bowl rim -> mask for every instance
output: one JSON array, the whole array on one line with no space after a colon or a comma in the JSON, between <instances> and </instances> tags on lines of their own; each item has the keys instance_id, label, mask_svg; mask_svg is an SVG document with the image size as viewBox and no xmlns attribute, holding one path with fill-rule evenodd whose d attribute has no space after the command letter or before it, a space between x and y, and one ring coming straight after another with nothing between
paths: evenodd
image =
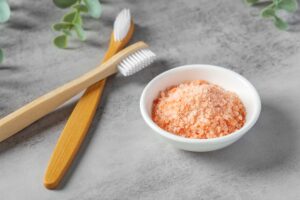
<instances>
[{"instance_id":1,"label":"bowl rim","mask_svg":"<svg viewBox=\"0 0 300 200\"><path fill-rule=\"evenodd\" d=\"M261 111L261 100L259 95L257 91L253 85L244 77L236 72L226 68L218 66L206 64L189 64L173 68L162 73L153 78L146 86L143 91L140 98L140 108L141 114L147 125L162 136L169 139L174 140L178 142L189 143L199 143L197 144L206 143L214 143L230 141L235 138L240 137L244 134L250 129L251 129L258 119ZM253 116L241 129L237 130L230 134L221 137L204 139L192 138L187 138L180 136L174 134L164 130L157 125L147 113L146 105L145 101L147 92L152 85L160 79L167 75L181 71L189 70L196 68L208 68L211 70L225 71L223 72L231 73L241 81L248 85L254 96L255 105Z\"/></svg>"}]
</instances>

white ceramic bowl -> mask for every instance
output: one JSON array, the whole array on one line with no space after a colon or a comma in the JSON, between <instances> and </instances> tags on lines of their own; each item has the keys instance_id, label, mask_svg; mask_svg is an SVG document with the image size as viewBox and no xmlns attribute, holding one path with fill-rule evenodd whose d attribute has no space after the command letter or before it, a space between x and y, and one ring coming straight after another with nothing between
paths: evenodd
<instances>
[{"instance_id":1,"label":"white ceramic bowl","mask_svg":"<svg viewBox=\"0 0 300 200\"><path fill-rule=\"evenodd\" d=\"M261 106L260 98L256 90L251 83L242 76L230 70L220 67L209 65L203 65L198 64L194 65L186 65L169 70L159 75L149 82L143 91L140 101L141 114L148 125L159 135L168 142L178 148L185 150L199 152L203 152L215 150L223 148L233 143L243 136L256 122L260 114ZM188 80L205 80L218 85L227 90L235 92L240 98L244 104L247 113L246 118L246 122L242 128L228 135L222 137L209 139L190 139L175 135L162 129L151 120L151 113L153 101L158 96L159 92L171 86L176 85Z\"/></svg>"}]
</instances>

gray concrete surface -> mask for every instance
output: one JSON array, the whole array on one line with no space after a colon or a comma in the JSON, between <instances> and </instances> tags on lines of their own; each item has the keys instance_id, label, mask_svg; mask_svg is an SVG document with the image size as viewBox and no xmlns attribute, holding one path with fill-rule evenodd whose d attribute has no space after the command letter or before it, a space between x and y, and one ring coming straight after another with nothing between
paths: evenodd
<instances>
[{"instance_id":1,"label":"gray concrete surface","mask_svg":"<svg viewBox=\"0 0 300 200\"><path fill-rule=\"evenodd\" d=\"M275 29L270 21L261 19L258 15L261 7L248 7L242 1L206 0L179 0L167 1L125 0L103 1L103 15L101 20L85 19L85 26L88 31L88 40L84 43L73 41L69 50L57 50L50 42L56 34L50 30L50 25L58 21L65 11L56 8L51 1L29 1L9 0L12 8L12 17L8 24L1 25L0 44L6 50L6 62L0 66L0 118L35 98L91 69L99 63L105 51L115 15L124 7L131 9L136 25L134 41L145 40L161 59L154 65L130 78L114 77L109 79L103 100L96 115L93 125L76 161L59 190L49 191L43 187L42 182L45 169L49 158L61 131L73 107L77 97L36 123L4 142L0 143L0 200L44 200L62 199L66 200L111 199L184 199L258 200L300 199L300 125L299 120L300 100L300 48L299 17L295 16L290 19L292 26L290 32L282 32ZM191 153L175 149L157 138L142 120L138 105L141 92L145 85L154 77L165 70L178 66L192 63L205 63L223 66L241 73L253 83L260 93L263 105L260 119L254 128L238 142L222 150L209 153Z\"/></svg>"}]
</instances>

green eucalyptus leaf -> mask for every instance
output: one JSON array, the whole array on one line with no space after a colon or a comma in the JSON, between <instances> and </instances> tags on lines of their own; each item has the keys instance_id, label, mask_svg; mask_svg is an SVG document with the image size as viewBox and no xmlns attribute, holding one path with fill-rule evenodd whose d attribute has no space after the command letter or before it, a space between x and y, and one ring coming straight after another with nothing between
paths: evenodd
<instances>
[{"instance_id":1,"label":"green eucalyptus leaf","mask_svg":"<svg viewBox=\"0 0 300 200\"><path fill-rule=\"evenodd\" d=\"M53 30L57 31L61 31L67 29L71 29L73 25L74 24L68 23L62 22L64 23L57 23L52 26Z\"/></svg>"},{"instance_id":2,"label":"green eucalyptus leaf","mask_svg":"<svg viewBox=\"0 0 300 200\"><path fill-rule=\"evenodd\" d=\"M271 4L265 8L261 11L261 16L265 18L274 17L276 13L276 10L274 4Z\"/></svg>"},{"instance_id":3,"label":"green eucalyptus leaf","mask_svg":"<svg viewBox=\"0 0 300 200\"><path fill-rule=\"evenodd\" d=\"M73 5L78 1L76 0L53 0L54 3L57 7L62 8L67 8Z\"/></svg>"},{"instance_id":4,"label":"green eucalyptus leaf","mask_svg":"<svg viewBox=\"0 0 300 200\"><path fill-rule=\"evenodd\" d=\"M297 10L298 6L297 0L283 0L278 4L278 8L282 9L288 12L293 12Z\"/></svg>"},{"instance_id":5,"label":"green eucalyptus leaf","mask_svg":"<svg viewBox=\"0 0 300 200\"><path fill-rule=\"evenodd\" d=\"M4 22L8 21L9 18L11 13L10 10L10 8L6 0L0 0L0 23L4 23Z\"/></svg>"},{"instance_id":6,"label":"green eucalyptus leaf","mask_svg":"<svg viewBox=\"0 0 300 200\"><path fill-rule=\"evenodd\" d=\"M57 36L54 40L55 41L53 41L55 45L59 48L66 48L67 46L67 36L65 35L59 35L61 36Z\"/></svg>"},{"instance_id":7,"label":"green eucalyptus leaf","mask_svg":"<svg viewBox=\"0 0 300 200\"><path fill-rule=\"evenodd\" d=\"M78 4L80 5L74 5L73 8L80 12L82 12L87 13L88 11L88 7L82 4Z\"/></svg>"},{"instance_id":8,"label":"green eucalyptus leaf","mask_svg":"<svg viewBox=\"0 0 300 200\"><path fill-rule=\"evenodd\" d=\"M81 26L82 24L82 18L79 12L78 11L73 21L72 22L73 24L77 24Z\"/></svg>"},{"instance_id":9,"label":"green eucalyptus leaf","mask_svg":"<svg viewBox=\"0 0 300 200\"><path fill-rule=\"evenodd\" d=\"M280 18L276 16L274 18L274 24L278 29L282 30L286 30L288 27L288 26L287 22L284 21Z\"/></svg>"},{"instance_id":10,"label":"green eucalyptus leaf","mask_svg":"<svg viewBox=\"0 0 300 200\"><path fill-rule=\"evenodd\" d=\"M78 11L74 11L69 13L68 12L65 16L64 14L62 21L72 23L76 16L77 12Z\"/></svg>"},{"instance_id":11,"label":"green eucalyptus leaf","mask_svg":"<svg viewBox=\"0 0 300 200\"><path fill-rule=\"evenodd\" d=\"M245 0L246 2L247 3L251 5L252 5L258 2L260 0Z\"/></svg>"},{"instance_id":12,"label":"green eucalyptus leaf","mask_svg":"<svg viewBox=\"0 0 300 200\"><path fill-rule=\"evenodd\" d=\"M96 18L100 18L102 11L101 5L99 1L100 0L84 0L85 3L88 9L88 13L91 17Z\"/></svg>"},{"instance_id":13,"label":"green eucalyptus leaf","mask_svg":"<svg viewBox=\"0 0 300 200\"><path fill-rule=\"evenodd\" d=\"M86 35L84 30L83 30L82 26L81 26L77 24L76 23L74 27L78 37L81 41L84 41L86 39Z\"/></svg>"},{"instance_id":14,"label":"green eucalyptus leaf","mask_svg":"<svg viewBox=\"0 0 300 200\"><path fill-rule=\"evenodd\" d=\"M4 54L2 49L0 49L0 63L2 63L4 58Z\"/></svg>"}]
</instances>

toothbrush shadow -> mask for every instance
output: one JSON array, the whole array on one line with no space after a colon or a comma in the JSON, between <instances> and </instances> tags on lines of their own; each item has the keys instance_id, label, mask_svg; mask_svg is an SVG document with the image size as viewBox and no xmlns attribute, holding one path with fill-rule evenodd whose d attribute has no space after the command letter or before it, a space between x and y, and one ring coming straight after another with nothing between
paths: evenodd
<instances>
[{"instance_id":1,"label":"toothbrush shadow","mask_svg":"<svg viewBox=\"0 0 300 200\"><path fill-rule=\"evenodd\" d=\"M133 37L131 41L134 43L134 42L141 41L141 40L144 41L151 41L151 32L149 27L143 26L140 25L135 23L134 26L135 31Z\"/></svg>"},{"instance_id":2,"label":"toothbrush shadow","mask_svg":"<svg viewBox=\"0 0 300 200\"><path fill-rule=\"evenodd\" d=\"M3 65L5 66L0 66L0 71L5 71L3 70L7 71L11 71L13 72L18 71L23 69L19 66L13 65Z\"/></svg>"},{"instance_id":3,"label":"toothbrush shadow","mask_svg":"<svg viewBox=\"0 0 300 200\"><path fill-rule=\"evenodd\" d=\"M60 124L64 123L64 119L70 114L74 106L74 103L71 103L67 105L62 107L47 115L15 135L0 143L0 155L5 152L14 147L17 145L32 146L38 143L43 141L46 133L47 133L47 130Z\"/></svg>"}]
</instances>

